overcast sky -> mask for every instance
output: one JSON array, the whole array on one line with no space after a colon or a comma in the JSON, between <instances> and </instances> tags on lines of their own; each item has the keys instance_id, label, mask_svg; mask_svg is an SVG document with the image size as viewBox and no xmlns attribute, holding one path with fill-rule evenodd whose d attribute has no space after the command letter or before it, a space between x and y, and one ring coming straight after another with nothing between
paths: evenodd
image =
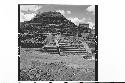
<instances>
[{"instance_id":1,"label":"overcast sky","mask_svg":"<svg viewBox=\"0 0 125 83\"><path fill-rule=\"evenodd\" d=\"M64 15L66 18L70 20L77 25L80 23L89 23L90 25L90 29L94 24L95 26L95 6L93 5L49 5L51 4L47 5L43 4L45 5L21 5L20 8L20 21L22 22L30 20L35 16L37 12L41 12L42 14L42 12L51 11L57 11Z\"/></svg>"}]
</instances>

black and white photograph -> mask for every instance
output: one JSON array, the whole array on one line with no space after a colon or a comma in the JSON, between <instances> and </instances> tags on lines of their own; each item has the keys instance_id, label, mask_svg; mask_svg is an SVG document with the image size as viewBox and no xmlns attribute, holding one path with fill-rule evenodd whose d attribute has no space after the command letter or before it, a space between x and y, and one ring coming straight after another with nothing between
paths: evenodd
<instances>
[{"instance_id":1,"label":"black and white photograph","mask_svg":"<svg viewBox=\"0 0 125 83\"><path fill-rule=\"evenodd\" d=\"M51 4L18 4L18 81L98 81L98 5L79 5Z\"/></svg>"}]
</instances>

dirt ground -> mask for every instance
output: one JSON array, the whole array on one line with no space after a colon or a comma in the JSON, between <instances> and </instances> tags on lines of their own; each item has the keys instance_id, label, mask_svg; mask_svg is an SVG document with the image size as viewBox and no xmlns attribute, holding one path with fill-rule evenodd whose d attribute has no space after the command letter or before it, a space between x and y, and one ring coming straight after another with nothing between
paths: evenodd
<instances>
[{"instance_id":1,"label":"dirt ground","mask_svg":"<svg viewBox=\"0 0 125 83\"><path fill-rule=\"evenodd\" d=\"M93 72L94 69L95 71L95 60L87 60L82 57L84 55L70 55L72 54L65 56L61 56L57 54L53 54L43 53L39 51L35 51L39 49L37 48L31 48L29 49L25 48L21 48L20 53L20 69L27 68L25 67L30 67L30 65L32 62L33 61L37 61L37 60L41 62L42 63L48 63L61 62L66 63L64 64L70 68L71 67L75 69L80 69L84 72Z\"/></svg>"}]
</instances>

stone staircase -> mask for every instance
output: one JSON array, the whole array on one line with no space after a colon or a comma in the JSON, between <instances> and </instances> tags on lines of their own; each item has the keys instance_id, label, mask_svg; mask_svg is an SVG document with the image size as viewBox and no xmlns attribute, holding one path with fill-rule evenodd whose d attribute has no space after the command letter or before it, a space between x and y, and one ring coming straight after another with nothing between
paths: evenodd
<instances>
[{"instance_id":1,"label":"stone staircase","mask_svg":"<svg viewBox=\"0 0 125 83\"><path fill-rule=\"evenodd\" d=\"M85 48L81 48L81 50L79 46L81 45L70 45L69 43L62 41L60 43L59 41L60 51L62 53L75 54L86 54L87 52ZM59 54L59 53L56 46L45 46L44 49L45 51L51 54Z\"/></svg>"}]
</instances>

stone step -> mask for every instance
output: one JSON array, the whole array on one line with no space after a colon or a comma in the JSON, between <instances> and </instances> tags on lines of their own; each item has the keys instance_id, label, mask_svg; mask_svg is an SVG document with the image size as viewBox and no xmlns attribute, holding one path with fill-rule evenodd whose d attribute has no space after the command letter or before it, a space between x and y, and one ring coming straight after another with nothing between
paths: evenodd
<instances>
[{"instance_id":1,"label":"stone step","mask_svg":"<svg viewBox=\"0 0 125 83\"><path fill-rule=\"evenodd\" d=\"M60 47L61 50L66 50L71 51L69 50L74 51L85 51L85 49L80 49L73 47L75 48L69 47L71 48ZM57 47L46 47L43 49L48 50L57 50Z\"/></svg>"},{"instance_id":2,"label":"stone step","mask_svg":"<svg viewBox=\"0 0 125 83\"><path fill-rule=\"evenodd\" d=\"M72 50L77 51L85 51L84 47L83 49L78 49L78 47L60 47L60 49L65 50L70 50L74 51ZM57 50L57 47L44 47L45 50Z\"/></svg>"},{"instance_id":3,"label":"stone step","mask_svg":"<svg viewBox=\"0 0 125 83\"><path fill-rule=\"evenodd\" d=\"M60 46L60 48L65 49L78 49L78 47L66 46ZM57 47L43 47L46 49L57 49Z\"/></svg>"},{"instance_id":4,"label":"stone step","mask_svg":"<svg viewBox=\"0 0 125 83\"><path fill-rule=\"evenodd\" d=\"M76 52L74 51L82 52L80 51L85 51L87 50L83 50L75 49L61 49L64 51L71 51Z\"/></svg>"},{"instance_id":5,"label":"stone step","mask_svg":"<svg viewBox=\"0 0 125 83\"><path fill-rule=\"evenodd\" d=\"M66 52L77 53L86 53L86 51L64 51L62 52Z\"/></svg>"},{"instance_id":6,"label":"stone step","mask_svg":"<svg viewBox=\"0 0 125 83\"><path fill-rule=\"evenodd\" d=\"M65 50L59 49L64 52L65 51L66 51L69 52L67 51L72 52L86 52L86 50ZM48 49L45 51L57 52L59 50L48 50Z\"/></svg>"},{"instance_id":7,"label":"stone step","mask_svg":"<svg viewBox=\"0 0 125 83\"><path fill-rule=\"evenodd\" d=\"M86 54L86 52L63 52L61 53L66 53L77 54ZM46 53L55 54L60 54L57 52L48 52Z\"/></svg>"}]
</instances>

